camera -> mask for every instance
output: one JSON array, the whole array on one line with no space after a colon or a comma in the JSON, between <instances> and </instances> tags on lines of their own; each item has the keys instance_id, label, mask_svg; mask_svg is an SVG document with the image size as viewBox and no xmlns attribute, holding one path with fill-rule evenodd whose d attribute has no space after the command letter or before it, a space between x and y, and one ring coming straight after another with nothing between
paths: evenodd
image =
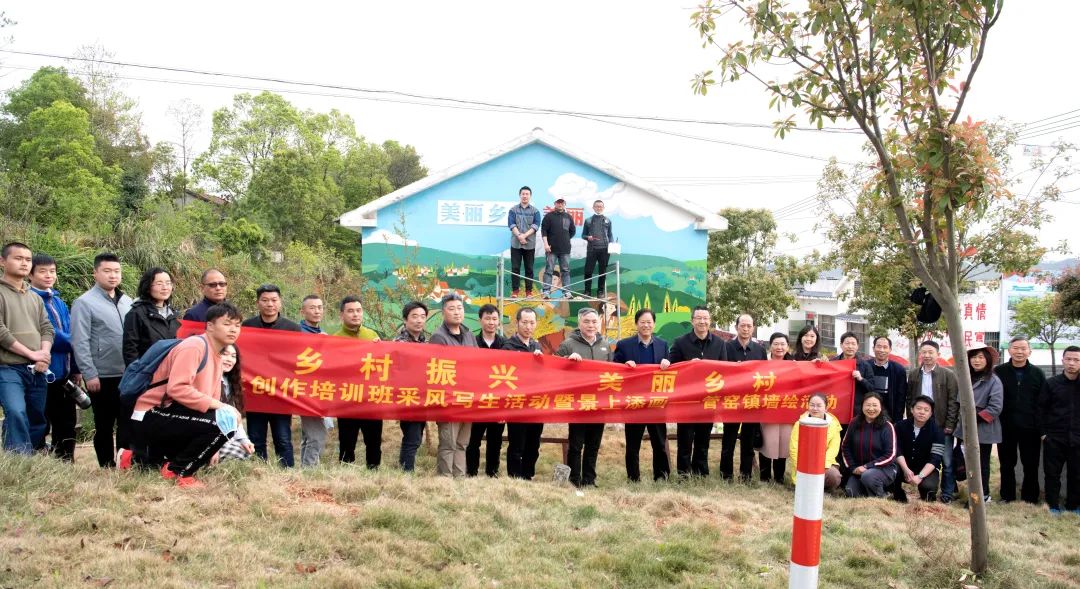
<instances>
[{"instance_id":1,"label":"camera","mask_svg":"<svg viewBox=\"0 0 1080 589\"><path fill-rule=\"evenodd\" d=\"M64 381L63 386L66 396L72 400L83 410L90 408L92 403L90 398L85 390L74 383L69 379Z\"/></svg>"}]
</instances>

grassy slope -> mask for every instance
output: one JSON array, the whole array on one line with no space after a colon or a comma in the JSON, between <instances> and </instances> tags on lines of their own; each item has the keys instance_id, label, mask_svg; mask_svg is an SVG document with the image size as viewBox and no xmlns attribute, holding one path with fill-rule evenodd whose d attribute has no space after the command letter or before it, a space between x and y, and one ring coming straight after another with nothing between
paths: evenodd
<instances>
[{"instance_id":1,"label":"grassy slope","mask_svg":"<svg viewBox=\"0 0 1080 589\"><path fill-rule=\"evenodd\" d=\"M0 456L0 587L145 586L471 587L786 587L791 515L791 492L770 486L725 484L713 478L706 482L631 485L624 482L622 432L608 430L601 455L600 488L578 496L573 489L548 483L557 447L545 446L540 468L542 481L527 482L484 478L456 481L425 475L410 477L391 467L377 473L333 464L309 471L285 471L258 464L227 464L206 473L207 490L179 490L151 474L102 472L92 465L92 448L83 446L75 469L49 459ZM963 508L826 497L822 571L822 587L957 587L966 562L967 518ZM1050 518L1044 508L995 504L990 507L993 573L975 584L980 587L1080 587L1079 517ZM386 440L383 463L395 463L397 444ZM434 459L423 449L419 469L431 473ZM641 454L646 477L650 465L647 448ZM396 438L397 427L386 427L387 438Z\"/></svg>"}]
</instances>

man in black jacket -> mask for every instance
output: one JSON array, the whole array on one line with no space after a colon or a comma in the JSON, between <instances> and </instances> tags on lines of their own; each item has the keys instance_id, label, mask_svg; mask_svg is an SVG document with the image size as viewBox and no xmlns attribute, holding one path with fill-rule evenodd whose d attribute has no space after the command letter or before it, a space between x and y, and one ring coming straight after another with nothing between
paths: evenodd
<instances>
[{"instance_id":1,"label":"man in black jacket","mask_svg":"<svg viewBox=\"0 0 1080 589\"><path fill-rule=\"evenodd\" d=\"M1080 516L1080 346L1068 346L1062 356L1063 372L1047 380L1037 400L1037 411L1038 425L1043 434L1044 487L1046 500L1051 512L1060 515L1060 481L1063 468L1067 471L1067 495L1064 508Z\"/></svg>"},{"instance_id":2,"label":"man in black jacket","mask_svg":"<svg viewBox=\"0 0 1080 589\"><path fill-rule=\"evenodd\" d=\"M587 241L586 257L584 269L584 294L587 298L592 296L592 279L594 267L599 264L596 295L602 297L606 290L606 276L609 259L608 245L613 241L612 226L611 220L603 214L605 206L603 200L596 200L593 204L594 215L584 222L582 236Z\"/></svg>"},{"instance_id":3,"label":"man in black jacket","mask_svg":"<svg viewBox=\"0 0 1080 589\"><path fill-rule=\"evenodd\" d=\"M760 426L755 423L725 423L723 425L723 434L721 442L720 476L726 480L733 478L735 445L738 438L740 446L740 479L746 483L751 479L754 463L754 441ZM736 327L737 337L727 342L727 356L730 361L741 362L767 359L767 353L764 347L753 339L755 332L755 323L753 317L744 313L737 318ZM764 462L766 458L762 455L763 461L761 472L763 477L767 474Z\"/></svg>"},{"instance_id":4,"label":"man in black jacket","mask_svg":"<svg viewBox=\"0 0 1080 589\"><path fill-rule=\"evenodd\" d=\"M291 468L296 464L292 439L292 416L248 411L246 415L249 437L255 448L255 454L264 460L268 460L267 443L267 429L269 428L279 466ZM258 313L242 322L242 327L249 327L296 332L302 332L299 325L281 315L282 299L279 287L273 284L263 284L256 289Z\"/></svg>"},{"instance_id":5,"label":"man in black jacket","mask_svg":"<svg viewBox=\"0 0 1080 589\"><path fill-rule=\"evenodd\" d=\"M1001 501L1008 502L1016 499L1016 469L1018 457L1023 466L1023 479L1021 491L1021 500L1036 505L1040 498L1040 487L1038 479L1039 463L1041 451L1041 436L1036 424L1037 398L1046 380L1044 371L1028 362L1031 350L1028 338L1021 336L1011 338L1008 349L1011 360L998 366L994 370L1003 384L1003 407L1000 417L1002 421L1002 442L998 444L998 454L1001 470Z\"/></svg>"},{"instance_id":6,"label":"man in black jacket","mask_svg":"<svg viewBox=\"0 0 1080 589\"><path fill-rule=\"evenodd\" d=\"M705 305L694 307L691 318L692 330L674 341L667 358L672 364L690 360L715 360L726 361L728 358L726 345L722 339L711 332L711 313ZM677 473L682 476L709 476L708 455L712 423L677 423Z\"/></svg>"},{"instance_id":7,"label":"man in black jacket","mask_svg":"<svg viewBox=\"0 0 1080 589\"><path fill-rule=\"evenodd\" d=\"M856 380L855 395L856 414L862 403L862 398L866 392L874 392L882 396L882 408L886 411L888 419L894 423L899 422L904 416L908 392L907 373L903 366L890 360L892 342L890 338L878 335L874 340L874 358L869 362L861 364L854 375Z\"/></svg>"},{"instance_id":8,"label":"man in black jacket","mask_svg":"<svg viewBox=\"0 0 1080 589\"><path fill-rule=\"evenodd\" d=\"M562 284L569 294L571 281L570 276L569 258L571 251L571 239L576 235L576 228L573 218L565 211L565 199L560 198L555 201L553 210L544 215L541 225L541 234L543 241L546 258L545 268L542 277L544 294L549 295L552 289L551 283L555 265L559 265Z\"/></svg>"},{"instance_id":9,"label":"man in black jacket","mask_svg":"<svg viewBox=\"0 0 1080 589\"><path fill-rule=\"evenodd\" d=\"M903 488L904 483L915 486L924 501L935 501L939 483L938 469L946 449L943 433L933 416L935 404L933 398L928 396L919 396L911 408L912 417L901 421L895 426L898 448L896 462L899 468L893 487L893 498L906 503L907 495Z\"/></svg>"},{"instance_id":10,"label":"man in black jacket","mask_svg":"<svg viewBox=\"0 0 1080 589\"><path fill-rule=\"evenodd\" d=\"M535 474L535 468L539 455L540 442L544 425L543 423L516 423L508 422L507 427L508 439L507 462L507 473L509 477L531 480ZM537 323L535 310L528 307L520 307L515 315L516 333L505 340L503 348L505 350L529 353L535 355L542 355L540 344L533 336Z\"/></svg>"},{"instance_id":11,"label":"man in black jacket","mask_svg":"<svg viewBox=\"0 0 1080 589\"><path fill-rule=\"evenodd\" d=\"M505 425L503 422L477 422L472 425L469 444L466 449L466 473L469 477L478 475L480 458L480 447L485 435L487 438L485 474L490 477L498 477L503 433ZM478 348L502 350L506 340L499 332L501 328L501 316L497 307L489 303L479 308L479 317L482 330L476 336Z\"/></svg>"}]
</instances>

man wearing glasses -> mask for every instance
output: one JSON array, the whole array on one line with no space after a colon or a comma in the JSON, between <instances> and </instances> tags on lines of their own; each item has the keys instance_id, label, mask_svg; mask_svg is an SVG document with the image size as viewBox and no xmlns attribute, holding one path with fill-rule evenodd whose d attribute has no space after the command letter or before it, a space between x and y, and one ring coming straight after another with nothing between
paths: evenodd
<instances>
[{"instance_id":1,"label":"man wearing glasses","mask_svg":"<svg viewBox=\"0 0 1080 589\"><path fill-rule=\"evenodd\" d=\"M184 320L205 323L207 311L210 307L226 300L227 296L227 282L222 272L216 269L208 269L203 274L201 279L202 291L204 296L202 300L187 311L183 317Z\"/></svg>"}]
</instances>

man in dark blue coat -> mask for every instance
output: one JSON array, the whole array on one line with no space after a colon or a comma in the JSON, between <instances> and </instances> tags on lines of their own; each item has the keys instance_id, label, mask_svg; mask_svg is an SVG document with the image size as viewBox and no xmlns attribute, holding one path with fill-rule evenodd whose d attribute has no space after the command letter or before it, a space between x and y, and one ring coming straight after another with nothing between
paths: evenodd
<instances>
[{"instance_id":1,"label":"man in dark blue coat","mask_svg":"<svg viewBox=\"0 0 1080 589\"><path fill-rule=\"evenodd\" d=\"M855 398L856 411L861 406L862 398L866 392L875 392L881 395L884 408L890 421L896 423L904 418L908 390L906 369L900 364L889 359L892 343L887 336L877 336L874 340L874 357L872 361L860 364L856 377Z\"/></svg>"},{"instance_id":2,"label":"man in dark blue coat","mask_svg":"<svg viewBox=\"0 0 1080 589\"><path fill-rule=\"evenodd\" d=\"M671 364L667 358L668 346L664 340L654 337L655 315L651 309L645 308L635 313L635 322L637 329L637 335L620 340L616 344L613 361L631 366L659 364L662 371ZM637 483L640 479L639 452L644 432L648 431L653 454L653 474L654 480L666 479L670 474L670 465L667 442L667 426L663 423L639 424L625 424L626 452L626 469L629 480Z\"/></svg>"}]
</instances>

